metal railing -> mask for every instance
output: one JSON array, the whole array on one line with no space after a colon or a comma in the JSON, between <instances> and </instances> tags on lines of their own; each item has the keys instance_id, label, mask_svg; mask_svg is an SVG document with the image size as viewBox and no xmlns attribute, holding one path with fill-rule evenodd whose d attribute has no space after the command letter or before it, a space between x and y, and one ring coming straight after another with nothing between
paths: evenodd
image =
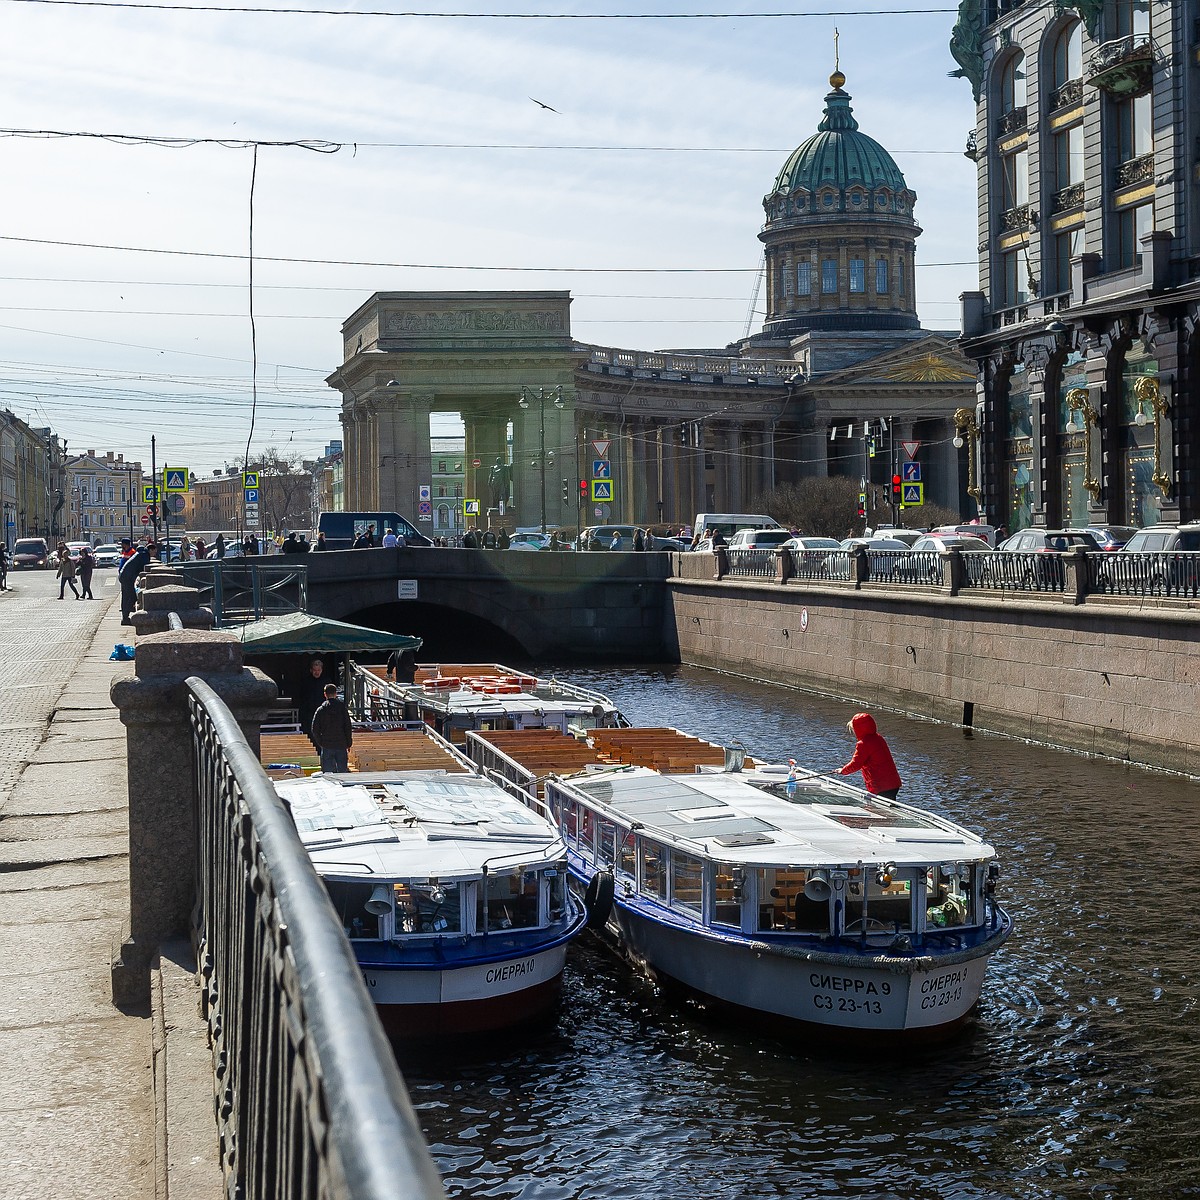
<instances>
[{"instance_id":1,"label":"metal railing","mask_svg":"<svg viewBox=\"0 0 1200 1200\"><path fill-rule=\"evenodd\" d=\"M727 549L728 574L735 576L753 578L775 578L777 571L778 554L774 548L766 549L738 547Z\"/></svg>"},{"instance_id":2,"label":"metal railing","mask_svg":"<svg viewBox=\"0 0 1200 1200\"><path fill-rule=\"evenodd\" d=\"M227 708L202 679L187 680L195 749L199 858L193 928L214 1061L217 1113L227 1197L243 1200L262 1198L372 1200L439 1200L444 1194L402 1079L339 920L284 805Z\"/></svg>"},{"instance_id":3,"label":"metal railing","mask_svg":"<svg viewBox=\"0 0 1200 1200\"><path fill-rule=\"evenodd\" d=\"M978 568L968 586L984 589L1053 592L1064 592L1066 573L1062 556L1056 552L1012 552L998 551L991 554L963 555L964 560L979 559Z\"/></svg>"},{"instance_id":4,"label":"metal railing","mask_svg":"<svg viewBox=\"0 0 1200 1200\"><path fill-rule=\"evenodd\" d=\"M804 580L837 580L844 581L852 579L852 561L850 552L839 549L790 549L785 551L791 558L791 577Z\"/></svg>"},{"instance_id":5,"label":"metal railing","mask_svg":"<svg viewBox=\"0 0 1200 1200\"><path fill-rule=\"evenodd\" d=\"M1200 596L1200 552L1171 551L1131 553L1112 552L1092 553L1087 556L1087 585L1090 592L1109 595L1158 596L1194 599Z\"/></svg>"},{"instance_id":6,"label":"metal railing","mask_svg":"<svg viewBox=\"0 0 1200 1200\"><path fill-rule=\"evenodd\" d=\"M307 609L308 597L307 566L237 558L175 564L191 585L204 589L199 603L212 609L215 623L219 627Z\"/></svg>"}]
</instances>

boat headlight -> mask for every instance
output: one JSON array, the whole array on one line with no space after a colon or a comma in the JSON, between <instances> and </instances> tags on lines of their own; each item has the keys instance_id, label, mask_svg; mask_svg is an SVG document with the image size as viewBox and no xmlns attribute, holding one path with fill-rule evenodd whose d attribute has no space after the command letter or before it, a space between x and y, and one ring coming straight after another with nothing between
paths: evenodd
<instances>
[{"instance_id":1,"label":"boat headlight","mask_svg":"<svg viewBox=\"0 0 1200 1200\"><path fill-rule=\"evenodd\" d=\"M440 905L444 903L446 898L445 890L440 886L435 886L430 889L429 897L431 902L436 905Z\"/></svg>"},{"instance_id":2,"label":"boat headlight","mask_svg":"<svg viewBox=\"0 0 1200 1200\"><path fill-rule=\"evenodd\" d=\"M880 866L876 871L875 880L878 886L882 888L887 888L891 886L897 868L894 863L887 863Z\"/></svg>"}]
</instances>

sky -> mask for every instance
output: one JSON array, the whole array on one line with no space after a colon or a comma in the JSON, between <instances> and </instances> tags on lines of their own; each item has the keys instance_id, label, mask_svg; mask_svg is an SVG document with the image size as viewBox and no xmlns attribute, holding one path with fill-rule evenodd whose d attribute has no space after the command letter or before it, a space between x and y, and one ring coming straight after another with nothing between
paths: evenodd
<instances>
[{"instance_id":1,"label":"sky","mask_svg":"<svg viewBox=\"0 0 1200 1200\"><path fill-rule=\"evenodd\" d=\"M417 0L410 12L540 14L510 18L401 15L382 1L315 12L315 1L284 12L234 11L229 0L120 4L0 0L0 406L67 439L70 451L113 450L149 465L153 436L157 460L205 474L270 447L312 458L340 434L338 395L323 382L341 360L340 324L375 291L526 289L572 292L572 333L579 342L630 349L719 348L762 325L760 204L790 151L817 130L839 29L840 64L860 128L891 151L918 199L917 307L927 329L957 329L959 293L976 287L975 166L961 154L975 109L946 49L954 17L949 0L721 0L717 3L539 0ZM683 12L734 15L670 19Z\"/></svg>"}]
</instances>

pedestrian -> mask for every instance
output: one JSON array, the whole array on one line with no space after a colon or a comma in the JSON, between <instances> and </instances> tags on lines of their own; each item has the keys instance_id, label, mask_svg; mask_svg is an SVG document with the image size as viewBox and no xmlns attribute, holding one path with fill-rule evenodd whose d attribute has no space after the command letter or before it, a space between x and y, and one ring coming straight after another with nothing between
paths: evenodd
<instances>
[{"instance_id":1,"label":"pedestrian","mask_svg":"<svg viewBox=\"0 0 1200 1200\"><path fill-rule=\"evenodd\" d=\"M397 545L397 537L394 530L388 526L385 531L381 543L383 548L395 548Z\"/></svg>"},{"instance_id":2,"label":"pedestrian","mask_svg":"<svg viewBox=\"0 0 1200 1200\"><path fill-rule=\"evenodd\" d=\"M0 591L7 590L8 555L7 546L0 542Z\"/></svg>"},{"instance_id":3,"label":"pedestrian","mask_svg":"<svg viewBox=\"0 0 1200 1200\"><path fill-rule=\"evenodd\" d=\"M611 551L617 551L621 549L621 536L619 530L614 530L612 538L608 548Z\"/></svg>"},{"instance_id":4,"label":"pedestrian","mask_svg":"<svg viewBox=\"0 0 1200 1200\"><path fill-rule=\"evenodd\" d=\"M321 704L325 685L331 681L325 676L323 660L315 658L310 663L307 671L296 687L294 698L298 714L299 723L302 731L311 737L311 725L314 713Z\"/></svg>"},{"instance_id":5,"label":"pedestrian","mask_svg":"<svg viewBox=\"0 0 1200 1200\"><path fill-rule=\"evenodd\" d=\"M197 536L195 539L195 557L197 561L204 561L208 552L208 548L203 538Z\"/></svg>"},{"instance_id":6,"label":"pedestrian","mask_svg":"<svg viewBox=\"0 0 1200 1200\"><path fill-rule=\"evenodd\" d=\"M244 539L243 546L243 554L249 556L257 556L260 552L260 548L257 536L251 533Z\"/></svg>"},{"instance_id":7,"label":"pedestrian","mask_svg":"<svg viewBox=\"0 0 1200 1200\"><path fill-rule=\"evenodd\" d=\"M497 548L497 543L495 531L489 527L482 535L482 546L486 549L493 550Z\"/></svg>"},{"instance_id":8,"label":"pedestrian","mask_svg":"<svg viewBox=\"0 0 1200 1200\"><path fill-rule=\"evenodd\" d=\"M218 533L214 546L216 553L217 560L223 560L226 554L226 541L223 533Z\"/></svg>"},{"instance_id":9,"label":"pedestrian","mask_svg":"<svg viewBox=\"0 0 1200 1200\"><path fill-rule=\"evenodd\" d=\"M145 546L139 546L122 564L118 572L118 579L121 589L122 625L132 625L131 615L137 604L136 580L150 561L149 549Z\"/></svg>"},{"instance_id":10,"label":"pedestrian","mask_svg":"<svg viewBox=\"0 0 1200 1200\"><path fill-rule=\"evenodd\" d=\"M280 546L278 551L282 555L293 555L303 553L298 540L294 533L289 533Z\"/></svg>"},{"instance_id":11,"label":"pedestrian","mask_svg":"<svg viewBox=\"0 0 1200 1200\"><path fill-rule=\"evenodd\" d=\"M81 548L77 569L83 599L95 599L91 589L91 581L96 562L95 557L90 546L86 545Z\"/></svg>"},{"instance_id":12,"label":"pedestrian","mask_svg":"<svg viewBox=\"0 0 1200 1200\"><path fill-rule=\"evenodd\" d=\"M394 650L387 660L385 675L389 680L393 678L399 683L414 683L416 666L415 654L412 649Z\"/></svg>"},{"instance_id":13,"label":"pedestrian","mask_svg":"<svg viewBox=\"0 0 1200 1200\"><path fill-rule=\"evenodd\" d=\"M59 600L63 600L65 588L69 585L76 599L82 599L75 583L76 573L76 565L64 543L59 545L56 568L56 573L60 580L60 591Z\"/></svg>"},{"instance_id":14,"label":"pedestrian","mask_svg":"<svg viewBox=\"0 0 1200 1200\"><path fill-rule=\"evenodd\" d=\"M310 737L319 751L321 771L325 773L348 773L348 751L352 745L352 725L347 705L339 698L336 684L329 683L323 689L324 701L313 715Z\"/></svg>"},{"instance_id":15,"label":"pedestrian","mask_svg":"<svg viewBox=\"0 0 1200 1200\"><path fill-rule=\"evenodd\" d=\"M324 531L318 531L316 542L311 548L316 551L323 551L327 549Z\"/></svg>"},{"instance_id":16,"label":"pedestrian","mask_svg":"<svg viewBox=\"0 0 1200 1200\"><path fill-rule=\"evenodd\" d=\"M462 540L462 548L477 548L478 544L477 533L473 526L464 533Z\"/></svg>"},{"instance_id":17,"label":"pedestrian","mask_svg":"<svg viewBox=\"0 0 1200 1200\"><path fill-rule=\"evenodd\" d=\"M497 548L501 550L506 550L510 548L511 542L510 536L505 528L502 526L497 536Z\"/></svg>"},{"instance_id":18,"label":"pedestrian","mask_svg":"<svg viewBox=\"0 0 1200 1200\"><path fill-rule=\"evenodd\" d=\"M892 800L896 799L902 783L886 740L878 733L875 720L869 713L858 713L848 722L847 727L857 739L854 753L850 761L837 774L846 775L862 771L864 788L871 793Z\"/></svg>"},{"instance_id":19,"label":"pedestrian","mask_svg":"<svg viewBox=\"0 0 1200 1200\"><path fill-rule=\"evenodd\" d=\"M633 550L639 552L647 550L646 536L645 532L639 527L635 532L633 542Z\"/></svg>"}]
</instances>

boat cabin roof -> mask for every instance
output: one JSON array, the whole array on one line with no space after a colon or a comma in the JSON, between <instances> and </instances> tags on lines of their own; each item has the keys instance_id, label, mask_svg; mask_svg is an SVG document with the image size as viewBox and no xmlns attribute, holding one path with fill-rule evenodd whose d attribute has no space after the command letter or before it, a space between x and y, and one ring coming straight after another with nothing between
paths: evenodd
<instances>
[{"instance_id":1,"label":"boat cabin roof","mask_svg":"<svg viewBox=\"0 0 1200 1200\"><path fill-rule=\"evenodd\" d=\"M296 827L320 875L378 881L407 878L448 880L478 877L486 863L490 871L501 872L557 859L564 850L560 838L548 821L491 782L472 775L452 775L439 771L317 776L277 781L276 790L289 804Z\"/></svg>"},{"instance_id":2,"label":"boat cabin roof","mask_svg":"<svg viewBox=\"0 0 1200 1200\"><path fill-rule=\"evenodd\" d=\"M563 781L630 825L640 825L643 836L655 836L690 853L736 863L810 865L898 862L939 862L968 858L977 861L994 857L994 849L972 832L938 816L864 792L854 786L827 779L788 782L787 768L766 768L738 773L710 772L673 776L643 768L598 770Z\"/></svg>"}]
</instances>

